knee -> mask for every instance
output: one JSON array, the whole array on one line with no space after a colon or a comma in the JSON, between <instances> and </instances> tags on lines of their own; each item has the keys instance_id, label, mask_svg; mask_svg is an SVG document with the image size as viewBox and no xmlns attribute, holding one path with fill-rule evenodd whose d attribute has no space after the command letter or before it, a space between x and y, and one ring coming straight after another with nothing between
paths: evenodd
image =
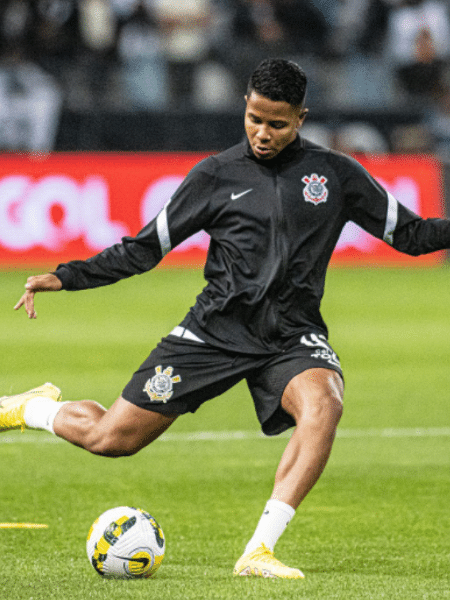
<instances>
[{"instance_id":1,"label":"knee","mask_svg":"<svg viewBox=\"0 0 450 600\"><path fill-rule=\"evenodd\" d=\"M327 393L316 398L312 398L311 401L306 403L303 411L302 417L312 425L317 427L333 425L337 426L343 414L343 402L342 398L339 394Z\"/></svg>"},{"instance_id":2,"label":"knee","mask_svg":"<svg viewBox=\"0 0 450 600\"><path fill-rule=\"evenodd\" d=\"M343 414L344 405L342 396L338 394L332 394L327 396L325 400L324 399L325 408L327 412L331 418L336 421L336 425L339 422Z\"/></svg>"},{"instance_id":3,"label":"knee","mask_svg":"<svg viewBox=\"0 0 450 600\"><path fill-rule=\"evenodd\" d=\"M293 415L297 425L301 424L302 428L306 428L310 431L314 431L318 434L334 434L343 413L343 401L341 395L328 392L323 392L322 394L310 396L302 402L297 411Z\"/></svg>"},{"instance_id":4,"label":"knee","mask_svg":"<svg viewBox=\"0 0 450 600\"><path fill-rule=\"evenodd\" d=\"M308 423L311 427L333 426L337 425L343 413L343 385L342 380L338 374L324 370L311 370L293 380L287 388L282 400L282 406L297 422Z\"/></svg>"}]
</instances>

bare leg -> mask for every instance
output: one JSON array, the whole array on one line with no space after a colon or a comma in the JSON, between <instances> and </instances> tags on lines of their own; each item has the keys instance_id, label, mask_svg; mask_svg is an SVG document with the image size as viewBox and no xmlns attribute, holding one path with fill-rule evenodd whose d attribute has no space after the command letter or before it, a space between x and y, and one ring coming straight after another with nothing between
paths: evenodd
<instances>
[{"instance_id":1,"label":"bare leg","mask_svg":"<svg viewBox=\"0 0 450 600\"><path fill-rule=\"evenodd\" d=\"M95 402L87 400L75 402L69 402L63 405L55 418L53 426L56 435L95 454L106 456L124 456L133 454L159 437L173 422L177 415L167 416L141 408L119 397L110 409L106 410Z\"/></svg>"},{"instance_id":2,"label":"bare leg","mask_svg":"<svg viewBox=\"0 0 450 600\"><path fill-rule=\"evenodd\" d=\"M308 370L292 379L286 388L282 400L282 407L296 420L296 426L279 464L275 478L275 484L271 498L282 501L296 509L317 481L325 466L330 454L337 426L342 414L343 383L339 374L332 370L319 368Z\"/></svg>"}]
</instances>

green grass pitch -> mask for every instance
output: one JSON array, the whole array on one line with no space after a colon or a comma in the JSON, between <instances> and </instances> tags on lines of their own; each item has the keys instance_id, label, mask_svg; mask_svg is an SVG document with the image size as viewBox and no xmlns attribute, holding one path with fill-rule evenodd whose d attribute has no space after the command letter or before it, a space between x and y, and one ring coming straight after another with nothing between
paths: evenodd
<instances>
[{"instance_id":1,"label":"green grass pitch","mask_svg":"<svg viewBox=\"0 0 450 600\"><path fill-rule=\"evenodd\" d=\"M249 395L244 384L202 407L197 414L180 418L163 438L133 457L113 459L92 456L43 432L8 433L0 435L0 522L48 523L48 530L0 529L0 598L19 600L200 599L391 599L450 599L450 517L449 513L450 419L450 269L334 269L329 273L323 311L330 328L330 341L341 358L346 378L345 410L330 462L316 487L310 493L278 544L277 558L306 572L305 581L256 580L231 577L233 566L253 531L272 486L274 473L288 436L261 438ZM29 322L24 312L15 313L12 308L22 293L27 274L13 271L0 273L0 331L1 353L0 395L18 393L49 380L62 388L64 399L92 398L109 406L156 342L180 321L203 284L199 271L158 270L103 289L74 293L41 294L37 296L38 320ZM150 511L163 527L167 542L166 557L155 579L142 581L103 581L90 566L85 553L85 539L91 523L103 510L123 504L138 506Z\"/></svg>"}]
</instances>

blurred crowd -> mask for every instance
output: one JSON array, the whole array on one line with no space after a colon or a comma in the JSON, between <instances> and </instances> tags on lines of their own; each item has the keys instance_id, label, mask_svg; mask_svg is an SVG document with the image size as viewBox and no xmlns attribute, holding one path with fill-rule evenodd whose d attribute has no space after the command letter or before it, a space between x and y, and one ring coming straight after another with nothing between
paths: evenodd
<instances>
[{"instance_id":1,"label":"blurred crowd","mask_svg":"<svg viewBox=\"0 0 450 600\"><path fill-rule=\"evenodd\" d=\"M295 60L305 68L309 78L308 104L313 112L410 110L419 111L422 119L413 125L396 126L388 137L365 122L351 123L337 129L311 120L304 130L317 141L345 151L433 151L450 158L450 9L448 0L2 0L0 6L0 146L8 147L8 137L26 141L30 149L52 148L59 112L65 107L73 111L119 110L124 111L240 111L249 74L260 60L268 56L281 56Z\"/></svg>"}]
</instances>

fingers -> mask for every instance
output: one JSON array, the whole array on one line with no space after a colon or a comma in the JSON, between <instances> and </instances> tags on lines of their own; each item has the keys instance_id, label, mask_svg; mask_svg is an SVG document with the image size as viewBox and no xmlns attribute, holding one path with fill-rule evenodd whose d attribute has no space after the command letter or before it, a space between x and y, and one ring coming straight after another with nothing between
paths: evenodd
<instances>
[{"instance_id":1,"label":"fingers","mask_svg":"<svg viewBox=\"0 0 450 600\"><path fill-rule=\"evenodd\" d=\"M21 308L21 307L24 303L24 296L22 296L18 302L14 307L14 310L17 310Z\"/></svg>"},{"instance_id":2,"label":"fingers","mask_svg":"<svg viewBox=\"0 0 450 600\"><path fill-rule=\"evenodd\" d=\"M52 272L47 274L28 277L26 285L25 284L26 291L14 307L15 311L24 306L26 313L30 319L37 319L37 314L34 307L34 297L36 292L51 291L57 291L63 288L61 282Z\"/></svg>"},{"instance_id":3,"label":"fingers","mask_svg":"<svg viewBox=\"0 0 450 600\"><path fill-rule=\"evenodd\" d=\"M17 304L15 305L14 310L19 310L23 305L27 314L30 319L37 319L37 314L34 307L34 298L35 292L26 292L21 298Z\"/></svg>"},{"instance_id":4,"label":"fingers","mask_svg":"<svg viewBox=\"0 0 450 600\"><path fill-rule=\"evenodd\" d=\"M29 292L25 294L24 305L25 303L25 309L29 318L31 319L35 319L37 318L37 314L34 307L34 297L35 293L33 292Z\"/></svg>"}]
</instances>

